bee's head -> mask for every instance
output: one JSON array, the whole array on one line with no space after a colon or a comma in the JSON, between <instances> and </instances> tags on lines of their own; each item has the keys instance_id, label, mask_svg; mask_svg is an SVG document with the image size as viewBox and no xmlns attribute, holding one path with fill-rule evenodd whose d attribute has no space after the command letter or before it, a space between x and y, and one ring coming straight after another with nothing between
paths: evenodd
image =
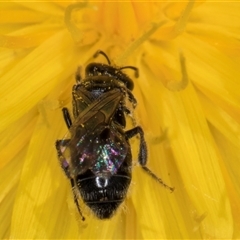
<instances>
[{"instance_id":1,"label":"bee's head","mask_svg":"<svg viewBox=\"0 0 240 240\"><path fill-rule=\"evenodd\" d=\"M95 63L91 63L87 66L85 71L86 73L86 77L91 76L106 76L111 77L119 81L123 82L126 87L130 90L133 90L134 86L134 84L131 78L126 75L126 74L122 72L122 68L123 69L129 68L134 70L135 72L135 77L138 77L138 70L137 68L132 66L128 66L120 67L112 66L110 61L108 57L104 52L100 51L99 51L93 56L96 57L100 54L101 54L107 59L108 63L109 64Z\"/></svg>"}]
</instances>

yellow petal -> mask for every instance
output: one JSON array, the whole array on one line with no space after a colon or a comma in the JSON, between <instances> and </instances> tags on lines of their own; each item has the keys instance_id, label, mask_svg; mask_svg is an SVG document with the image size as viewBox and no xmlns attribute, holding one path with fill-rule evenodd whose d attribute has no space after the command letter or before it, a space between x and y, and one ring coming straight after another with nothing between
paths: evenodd
<instances>
[{"instance_id":1,"label":"yellow petal","mask_svg":"<svg viewBox=\"0 0 240 240\"><path fill-rule=\"evenodd\" d=\"M215 128L211 126L211 130L215 139L216 143L219 147L220 153L223 160L221 164L222 169L225 179L225 181L227 185L227 190L230 197L232 211L233 217L234 230L233 234L233 238L238 238L238 237L240 233L239 228L240 230L240 223L239 212L240 212L239 205L240 197L239 178L237 177L240 174L238 165L239 161L240 151L240 143L239 141L233 142L231 142L224 136Z\"/></svg>"},{"instance_id":2,"label":"yellow petal","mask_svg":"<svg viewBox=\"0 0 240 240\"><path fill-rule=\"evenodd\" d=\"M76 67L74 63L77 59L77 55L73 48L69 52L69 47L72 43L65 31L57 34L47 41L24 58L10 70L1 77L2 86L0 92L1 97L0 104L0 111L2 118L0 129L2 129L31 109L35 105L53 88L61 81L72 73ZM49 64L41 64L47 60ZM55 45L56 41L61 43ZM63 56L70 56L64 58Z\"/></svg>"}]
</instances>

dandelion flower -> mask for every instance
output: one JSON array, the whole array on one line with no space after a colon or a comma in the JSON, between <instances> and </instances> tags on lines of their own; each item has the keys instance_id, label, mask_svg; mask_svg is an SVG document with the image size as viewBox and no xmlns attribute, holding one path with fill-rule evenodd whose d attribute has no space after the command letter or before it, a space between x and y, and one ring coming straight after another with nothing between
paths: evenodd
<instances>
[{"instance_id":1,"label":"dandelion flower","mask_svg":"<svg viewBox=\"0 0 240 240\"><path fill-rule=\"evenodd\" d=\"M87 2L55 1L26 2L18 1L1 3L0 62L1 85L0 92L0 130L1 134L0 161L0 238L85 239L130 239L149 238L153 239L214 238L240 238L239 204L240 200L239 176L240 144L239 64L240 4L236 2L195 1L191 0L171 2L139 2L131 1L117 2L91 1ZM61 107L66 106L71 107L71 90L77 65L83 68L93 60L92 56L99 49L104 50L117 65L131 65L139 68L140 76L137 80L129 73L134 80L135 86L133 93L138 101L136 112L136 122L144 128L149 150L148 166L170 186L174 186L175 190L172 194L148 176L137 165L133 169L133 179L129 195L122 207L111 220L101 221L91 216L84 224L78 219L72 197L71 187L61 170L58 162L54 145L56 139L61 139L67 131L61 113ZM137 144L134 143L133 152L137 151Z\"/></svg>"}]
</instances>

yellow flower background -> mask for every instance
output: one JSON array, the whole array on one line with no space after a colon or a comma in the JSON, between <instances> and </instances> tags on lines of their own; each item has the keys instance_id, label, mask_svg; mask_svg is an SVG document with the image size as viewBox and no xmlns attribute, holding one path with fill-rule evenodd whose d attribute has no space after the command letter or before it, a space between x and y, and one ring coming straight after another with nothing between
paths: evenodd
<instances>
[{"instance_id":1,"label":"yellow flower background","mask_svg":"<svg viewBox=\"0 0 240 240\"><path fill-rule=\"evenodd\" d=\"M0 238L85 239L197 239L240 238L240 187L239 183L240 169L240 30L240 1L207 1L91 1L87 2L61 1L18 1L0 2L0 145ZM149 167L170 186L176 187L172 194L145 174L137 164L137 140L133 147L134 157L133 180L128 196L123 205L111 220L99 221L90 214L85 222L81 222L73 202L70 184L59 166L55 148L55 141L62 138L67 130L63 120L61 110L63 106L71 107L71 89L75 81L74 76L78 65L82 68L82 75L87 64L92 61L107 62L102 56L93 59L93 54L99 49L105 51L112 61L121 66L134 65L139 69L140 77L135 79L132 70L125 71L135 82L134 94L138 101L136 112L136 120L144 129L149 150Z\"/></svg>"}]
</instances>

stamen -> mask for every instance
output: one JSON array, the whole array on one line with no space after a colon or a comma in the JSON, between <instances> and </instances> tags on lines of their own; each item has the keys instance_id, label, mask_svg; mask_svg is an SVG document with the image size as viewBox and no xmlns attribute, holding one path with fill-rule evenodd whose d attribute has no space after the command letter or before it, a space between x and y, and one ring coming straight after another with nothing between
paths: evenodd
<instances>
[{"instance_id":1,"label":"stamen","mask_svg":"<svg viewBox=\"0 0 240 240\"><path fill-rule=\"evenodd\" d=\"M183 11L180 17L176 23L173 29L173 32L175 36L177 36L183 32L184 31L187 24L188 19L190 15L191 11L193 8L195 1L196 0L189 0L189 1L186 7Z\"/></svg>"},{"instance_id":2,"label":"stamen","mask_svg":"<svg viewBox=\"0 0 240 240\"><path fill-rule=\"evenodd\" d=\"M83 34L72 20L71 17L73 9L74 10L88 7L90 6L86 3L88 2L80 2L82 3L77 3L69 5L66 9L65 14L65 22L66 26L71 34L73 38L76 42L79 42L83 35Z\"/></svg>"},{"instance_id":3,"label":"stamen","mask_svg":"<svg viewBox=\"0 0 240 240\"><path fill-rule=\"evenodd\" d=\"M182 78L180 82L179 82L175 80L168 80L168 83L164 86L168 89L172 91L179 91L185 89L188 84L188 76L186 68L185 59L185 58L181 51L180 51L179 55L181 68L182 76Z\"/></svg>"},{"instance_id":4,"label":"stamen","mask_svg":"<svg viewBox=\"0 0 240 240\"><path fill-rule=\"evenodd\" d=\"M167 26L159 30L158 33L157 40L162 41L169 41L175 38L184 32L185 28L187 24L188 19L193 8L195 1L196 0L189 0L189 1L178 20L175 24L171 26Z\"/></svg>"},{"instance_id":5,"label":"stamen","mask_svg":"<svg viewBox=\"0 0 240 240\"><path fill-rule=\"evenodd\" d=\"M153 23L152 26L147 32L143 33L143 35L139 37L127 47L123 54L118 58L116 60L116 64L118 65L122 65L131 54L145 41L160 27L164 24L165 24L165 21L164 21L157 23Z\"/></svg>"},{"instance_id":6,"label":"stamen","mask_svg":"<svg viewBox=\"0 0 240 240\"><path fill-rule=\"evenodd\" d=\"M164 35L162 40L170 39L174 38L183 32L187 24L188 19L195 2L195 0L189 0L189 1L181 16L173 27L165 27L168 29L163 29L163 35ZM155 32L163 25L167 22L165 20L158 23L153 23L151 28L146 32L144 33L128 46L125 51L120 57L116 59L116 64L119 65L123 64L130 55L145 41ZM181 67L182 66L184 65L183 61L184 61L183 57L180 56Z\"/></svg>"}]
</instances>

